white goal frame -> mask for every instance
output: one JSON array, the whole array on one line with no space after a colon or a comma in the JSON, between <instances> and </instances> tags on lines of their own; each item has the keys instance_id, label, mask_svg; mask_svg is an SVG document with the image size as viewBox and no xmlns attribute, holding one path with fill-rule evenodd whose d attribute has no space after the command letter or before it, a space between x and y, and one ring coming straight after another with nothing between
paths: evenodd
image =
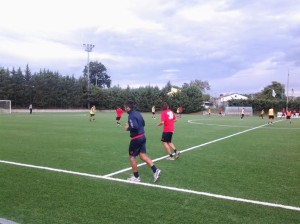
<instances>
[{"instance_id":1,"label":"white goal frame","mask_svg":"<svg viewBox=\"0 0 300 224\"><path fill-rule=\"evenodd\" d=\"M11 114L11 100L0 100L0 113L7 113Z\"/></svg>"},{"instance_id":2,"label":"white goal frame","mask_svg":"<svg viewBox=\"0 0 300 224\"><path fill-rule=\"evenodd\" d=\"M253 108L249 106L228 106L226 107L225 108L225 115L228 116L241 116L241 112L244 107L245 112L244 116L253 116Z\"/></svg>"}]
</instances>

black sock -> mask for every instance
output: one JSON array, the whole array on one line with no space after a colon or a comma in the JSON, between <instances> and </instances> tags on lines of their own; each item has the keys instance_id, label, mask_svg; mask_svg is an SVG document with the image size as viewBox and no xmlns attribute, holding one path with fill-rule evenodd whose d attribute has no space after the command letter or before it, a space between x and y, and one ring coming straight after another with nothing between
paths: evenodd
<instances>
[{"instance_id":1,"label":"black sock","mask_svg":"<svg viewBox=\"0 0 300 224\"><path fill-rule=\"evenodd\" d=\"M157 169L155 165L151 166L151 168L153 172L154 173L155 173Z\"/></svg>"},{"instance_id":2,"label":"black sock","mask_svg":"<svg viewBox=\"0 0 300 224\"><path fill-rule=\"evenodd\" d=\"M177 150L175 148L174 151L175 155L177 152Z\"/></svg>"},{"instance_id":3,"label":"black sock","mask_svg":"<svg viewBox=\"0 0 300 224\"><path fill-rule=\"evenodd\" d=\"M171 157L173 157L172 153L168 155Z\"/></svg>"},{"instance_id":4,"label":"black sock","mask_svg":"<svg viewBox=\"0 0 300 224\"><path fill-rule=\"evenodd\" d=\"M137 179L139 176L138 172L134 172L134 175Z\"/></svg>"}]
</instances>

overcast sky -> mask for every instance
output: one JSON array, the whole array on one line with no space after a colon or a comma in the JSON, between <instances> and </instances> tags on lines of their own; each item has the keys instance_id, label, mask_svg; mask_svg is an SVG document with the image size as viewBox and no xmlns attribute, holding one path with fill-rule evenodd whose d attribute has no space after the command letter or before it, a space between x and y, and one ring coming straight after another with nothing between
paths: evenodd
<instances>
[{"instance_id":1,"label":"overcast sky","mask_svg":"<svg viewBox=\"0 0 300 224\"><path fill-rule=\"evenodd\" d=\"M84 43L95 44L94 48L90 55L90 61L98 61L105 65L114 85L135 87L148 85L162 87L169 81L178 86L196 79L209 82L212 91L207 92L214 96L227 93L253 93L258 92L275 80L287 86L289 72L289 95L300 96L300 0L294 0L128 0L8 0L2 0L0 18L0 67L25 69L27 63L33 73L42 68L58 71L61 75L81 76L83 68L87 63L87 54L82 47Z\"/></svg>"}]
</instances>

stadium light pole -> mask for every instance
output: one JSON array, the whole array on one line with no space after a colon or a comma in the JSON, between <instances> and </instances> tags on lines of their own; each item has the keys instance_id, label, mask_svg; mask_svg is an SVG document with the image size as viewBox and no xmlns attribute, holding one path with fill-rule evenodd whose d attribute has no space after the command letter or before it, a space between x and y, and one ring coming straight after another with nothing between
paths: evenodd
<instances>
[{"instance_id":1,"label":"stadium light pole","mask_svg":"<svg viewBox=\"0 0 300 224\"><path fill-rule=\"evenodd\" d=\"M87 66L88 72L87 70L88 76L88 82L87 80L88 86L88 109L90 109L90 101L89 97L90 87L90 72L89 63L90 65L89 60L89 54L95 46L96 45L90 44L83 44L84 48L84 49L87 53L88 54L87 59Z\"/></svg>"},{"instance_id":2,"label":"stadium light pole","mask_svg":"<svg viewBox=\"0 0 300 224\"><path fill-rule=\"evenodd\" d=\"M289 97L289 78L290 74L289 73L289 69L288 71L287 84L287 94L286 107L286 111L288 109Z\"/></svg>"}]
</instances>

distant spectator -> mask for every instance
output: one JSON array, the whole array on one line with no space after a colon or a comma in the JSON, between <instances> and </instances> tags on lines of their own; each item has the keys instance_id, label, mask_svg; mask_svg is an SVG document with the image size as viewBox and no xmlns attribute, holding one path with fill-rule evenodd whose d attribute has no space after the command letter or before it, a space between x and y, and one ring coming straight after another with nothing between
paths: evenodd
<instances>
[{"instance_id":1,"label":"distant spectator","mask_svg":"<svg viewBox=\"0 0 300 224\"><path fill-rule=\"evenodd\" d=\"M32 114L32 110L33 108L31 103L29 106L29 110L30 114Z\"/></svg>"},{"instance_id":2,"label":"distant spectator","mask_svg":"<svg viewBox=\"0 0 300 224\"><path fill-rule=\"evenodd\" d=\"M264 112L265 114L264 109L262 109L260 115L260 116L263 120L264 116Z\"/></svg>"}]
</instances>

